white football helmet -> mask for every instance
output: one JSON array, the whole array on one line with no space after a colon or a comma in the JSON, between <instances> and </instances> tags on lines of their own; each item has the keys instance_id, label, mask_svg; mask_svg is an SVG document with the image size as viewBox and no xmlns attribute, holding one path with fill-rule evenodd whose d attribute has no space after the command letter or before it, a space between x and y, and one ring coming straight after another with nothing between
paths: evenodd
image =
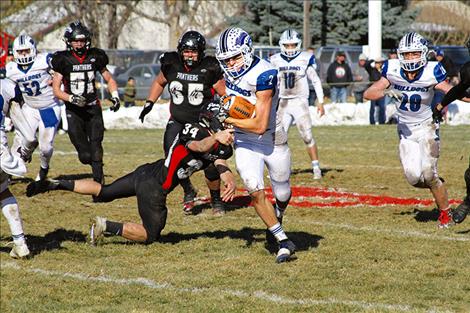
<instances>
[{"instance_id":1,"label":"white football helmet","mask_svg":"<svg viewBox=\"0 0 470 313\"><path fill-rule=\"evenodd\" d=\"M247 32L240 28L229 28L222 32L218 39L216 47L216 57L227 75L231 76L233 78L238 78L247 72L253 62L254 56L251 36ZM243 57L236 63L231 65L226 63L232 58L240 55Z\"/></svg>"},{"instance_id":2,"label":"white football helmet","mask_svg":"<svg viewBox=\"0 0 470 313\"><path fill-rule=\"evenodd\" d=\"M34 62L37 53L36 49L36 45L34 41L30 36L23 32L13 41L13 52L14 60L17 64L22 65L28 65ZM18 52L22 50L29 50L27 54L21 54Z\"/></svg>"},{"instance_id":3,"label":"white football helmet","mask_svg":"<svg viewBox=\"0 0 470 313\"><path fill-rule=\"evenodd\" d=\"M427 61L427 56L428 50L427 43L426 39L419 34L415 32L411 32L402 37L399 43L397 51L399 61L401 66L403 70L410 71L415 71L426 65ZM406 60L403 54L408 52L420 52L421 54L419 58L410 60Z\"/></svg>"},{"instance_id":4,"label":"white football helmet","mask_svg":"<svg viewBox=\"0 0 470 313\"><path fill-rule=\"evenodd\" d=\"M279 41L279 45L281 50L281 54L282 54L287 57L291 58L297 56L301 51L301 47L302 41L299 34L294 30L290 29L287 29L282 33ZM286 44L296 44L296 47L293 49L287 49L284 45Z\"/></svg>"}]
</instances>

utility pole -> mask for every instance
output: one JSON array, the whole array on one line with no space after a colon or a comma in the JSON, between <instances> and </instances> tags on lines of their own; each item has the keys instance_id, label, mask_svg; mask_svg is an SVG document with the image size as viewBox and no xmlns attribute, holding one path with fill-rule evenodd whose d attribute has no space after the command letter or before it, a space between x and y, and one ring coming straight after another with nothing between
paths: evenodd
<instances>
[{"instance_id":1,"label":"utility pole","mask_svg":"<svg viewBox=\"0 0 470 313\"><path fill-rule=\"evenodd\" d=\"M381 1L368 0L368 36L369 54L369 58L373 59L382 55L382 5Z\"/></svg>"},{"instance_id":2,"label":"utility pole","mask_svg":"<svg viewBox=\"0 0 470 313\"><path fill-rule=\"evenodd\" d=\"M304 0L303 3L303 37L304 49L306 49L310 47L311 43L311 38L309 32L310 25L309 21L310 17L310 8L311 4L310 0Z\"/></svg>"}]
</instances>

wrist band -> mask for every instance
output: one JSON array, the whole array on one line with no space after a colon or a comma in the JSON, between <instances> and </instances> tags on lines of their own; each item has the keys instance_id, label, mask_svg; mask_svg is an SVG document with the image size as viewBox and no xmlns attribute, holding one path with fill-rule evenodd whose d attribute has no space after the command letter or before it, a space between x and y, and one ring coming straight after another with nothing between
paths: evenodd
<instances>
[{"instance_id":1,"label":"wrist band","mask_svg":"<svg viewBox=\"0 0 470 313\"><path fill-rule=\"evenodd\" d=\"M224 165L219 164L214 166L216 167L216 168L220 175L221 174L222 174L228 171L231 172L232 172L229 167L228 167Z\"/></svg>"}]
</instances>

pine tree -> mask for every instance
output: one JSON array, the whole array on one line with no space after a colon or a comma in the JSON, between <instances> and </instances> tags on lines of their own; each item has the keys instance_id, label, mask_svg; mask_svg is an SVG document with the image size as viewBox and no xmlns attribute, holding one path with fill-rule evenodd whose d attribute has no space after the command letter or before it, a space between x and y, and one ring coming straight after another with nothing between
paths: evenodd
<instances>
[{"instance_id":1,"label":"pine tree","mask_svg":"<svg viewBox=\"0 0 470 313\"><path fill-rule=\"evenodd\" d=\"M310 28L311 42L316 45L337 44L364 45L368 43L368 2L363 0L351 0L347 1L331 0L322 0L320 1L312 1L310 16ZM259 45L269 45L271 40L272 45L277 45L280 35L286 28L293 28L302 34L303 26L303 1L294 0L280 1L274 1L244 0L245 14L229 19L230 23L241 27L250 33L255 43ZM393 48L401 37L410 30L410 26L418 12L414 10L407 9L408 0L385 0L382 5L382 28L383 48Z\"/></svg>"}]
</instances>

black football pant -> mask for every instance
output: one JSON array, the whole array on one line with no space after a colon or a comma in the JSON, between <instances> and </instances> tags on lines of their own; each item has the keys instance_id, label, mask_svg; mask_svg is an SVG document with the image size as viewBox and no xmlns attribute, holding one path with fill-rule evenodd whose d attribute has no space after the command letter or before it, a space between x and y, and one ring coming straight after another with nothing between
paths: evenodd
<instances>
[{"instance_id":1,"label":"black football pant","mask_svg":"<svg viewBox=\"0 0 470 313\"><path fill-rule=\"evenodd\" d=\"M101 107L97 105L83 107L83 108L71 105L68 105L66 109L68 124L68 134L71 141L78 153L79 160L83 164L88 164L92 166L93 179L102 184L104 180L103 165L103 149L102 144L104 133L104 126Z\"/></svg>"},{"instance_id":2,"label":"black football pant","mask_svg":"<svg viewBox=\"0 0 470 313\"><path fill-rule=\"evenodd\" d=\"M178 122L174 119L170 118L167 124L164 136L164 148L165 156L167 156L168 152L176 137L184 127L185 124ZM214 181L220 179L220 176L217 170L213 164L212 164L204 170L205 176L207 178L211 181ZM183 188L185 194L190 193L194 188L190 182L189 178L180 181L180 183Z\"/></svg>"},{"instance_id":3,"label":"black football pant","mask_svg":"<svg viewBox=\"0 0 470 313\"><path fill-rule=\"evenodd\" d=\"M160 238L161 232L165 226L167 217L166 194L156 178L161 176L164 163L164 159L155 162L139 166L135 171L120 178L108 185L103 186L98 196L93 199L97 202L109 202L116 199L129 197L133 196L137 196L138 209L142 222L147 234L147 244L156 241Z\"/></svg>"}]
</instances>

